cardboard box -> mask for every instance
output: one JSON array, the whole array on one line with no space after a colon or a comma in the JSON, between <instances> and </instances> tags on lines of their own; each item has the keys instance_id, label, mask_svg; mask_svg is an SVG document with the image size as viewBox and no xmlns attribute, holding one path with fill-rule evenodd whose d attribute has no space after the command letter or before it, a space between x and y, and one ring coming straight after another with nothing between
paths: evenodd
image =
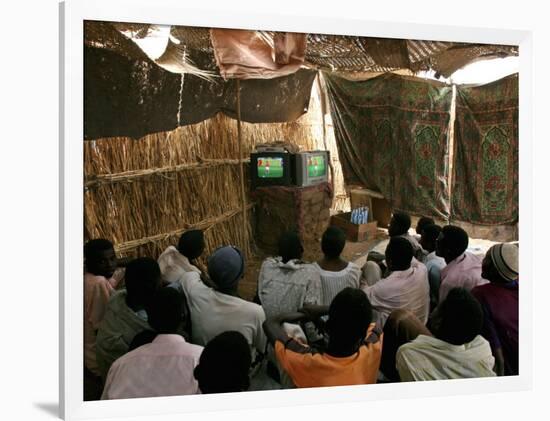
<instances>
[{"instance_id":1,"label":"cardboard box","mask_svg":"<svg viewBox=\"0 0 550 421\"><path fill-rule=\"evenodd\" d=\"M391 217L392 211L390 204L380 193L364 188L352 188L350 191L350 198L351 208L356 208L364 206L368 207L372 215L373 220L378 221L378 226L384 228L388 228Z\"/></svg>"},{"instance_id":2,"label":"cardboard box","mask_svg":"<svg viewBox=\"0 0 550 421\"><path fill-rule=\"evenodd\" d=\"M355 224L351 223L351 212L346 212L344 213L340 213L332 216L331 221L331 225L337 226L344 230L346 237L349 241L357 242L364 241L368 239L372 239L376 237L378 224L377 221L370 221L364 224Z\"/></svg>"}]
</instances>

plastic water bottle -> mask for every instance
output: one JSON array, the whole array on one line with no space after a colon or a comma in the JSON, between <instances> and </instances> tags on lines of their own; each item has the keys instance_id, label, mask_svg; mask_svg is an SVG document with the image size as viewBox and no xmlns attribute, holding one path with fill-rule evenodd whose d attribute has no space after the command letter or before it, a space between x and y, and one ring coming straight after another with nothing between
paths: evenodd
<instances>
[{"instance_id":1,"label":"plastic water bottle","mask_svg":"<svg viewBox=\"0 0 550 421\"><path fill-rule=\"evenodd\" d=\"M368 221L368 214L369 210L368 207L365 207L365 217L364 215L365 223L369 222Z\"/></svg>"},{"instance_id":2,"label":"plastic water bottle","mask_svg":"<svg viewBox=\"0 0 550 421\"><path fill-rule=\"evenodd\" d=\"M351 215L351 223L353 224L357 224L357 214L356 209L353 209Z\"/></svg>"}]
</instances>

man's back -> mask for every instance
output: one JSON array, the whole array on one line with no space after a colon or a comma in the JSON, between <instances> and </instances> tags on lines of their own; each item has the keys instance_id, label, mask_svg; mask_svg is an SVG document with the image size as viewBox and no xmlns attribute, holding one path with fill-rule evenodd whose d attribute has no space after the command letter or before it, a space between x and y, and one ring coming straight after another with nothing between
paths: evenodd
<instances>
[{"instance_id":1,"label":"man's back","mask_svg":"<svg viewBox=\"0 0 550 421\"><path fill-rule=\"evenodd\" d=\"M489 377L497 375L493 372L494 361L489 344L485 339L478 335L470 342L463 345L453 345L431 336L419 335L416 339L400 347L396 357L396 366L402 381L440 380L444 379Z\"/></svg>"},{"instance_id":2,"label":"man's back","mask_svg":"<svg viewBox=\"0 0 550 421\"><path fill-rule=\"evenodd\" d=\"M198 363L202 350L201 346L190 344L185 341L183 337L173 334L163 334L156 337L152 343L144 345L124 355L114 362L109 372L103 393L102 399L118 399L186 395L199 393L198 384L193 375L193 371Z\"/></svg>"},{"instance_id":3,"label":"man's back","mask_svg":"<svg viewBox=\"0 0 550 421\"><path fill-rule=\"evenodd\" d=\"M501 348L504 356L505 375L514 375L518 374L518 315L519 311L518 292L518 282L510 282L506 284L491 283L479 286L472 290L472 294L481 304L484 311L484 325L482 334L490 343L493 351L497 348Z\"/></svg>"},{"instance_id":4,"label":"man's back","mask_svg":"<svg viewBox=\"0 0 550 421\"><path fill-rule=\"evenodd\" d=\"M297 260L291 260L284 264L279 256L278 258L269 258L264 261L260 270L258 281L258 294L267 317L269 318L274 317L280 314L293 312L298 310L305 304L319 304L321 292L319 271L311 264L304 263Z\"/></svg>"},{"instance_id":5,"label":"man's back","mask_svg":"<svg viewBox=\"0 0 550 421\"><path fill-rule=\"evenodd\" d=\"M361 270L358 266L351 262L350 261L344 269L336 272L322 269L318 263L314 264L315 268L319 271L320 275L321 293L321 305L329 305L337 294L344 289L348 287L355 288L359 288L361 275Z\"/></svg>"},{"instance_id":6,"label":"man's back","mask_svg":"<svg viewBox=\"0 0 550 421\"><path fill-rule=\"evenodd\" d=\"M447 264L448 265L441 270L441 281L439 295L439 302L441 303L446 297L449 291L453 288L460 287L469 290L479 285L483 285L489 282L481 277L481 268L482 260L480 257L465 251L463 254Z\"/></svg>"},{"instance_id":7,"label":"man's back","mask_svg":"<svg viewBox=\"0 0 550 421\"><path fill-rule=\"evenodd\" d=\"M429 285L425 266L413 259L414 263L409 269L401 271L394 271L387 277L382 279L372 286L365 288L364 290L372 305L378 314L378 323L383 326L388 316L393 310L402 309L410 310L422 323L426 323L429 312Z\"/></svg>"},{"instance_id":8,"label":"man's back","mask_svg":"<svg viewBox=\"0 0 550 421\"><path fill-rule=\"evenodd\" d=\"M376 382L381 356L383 335L371 334L374 324L372 324L364 344L360 346L357 352L347 357L334 357L325 352L317 352L313 349L291 340L284 344L278 340L275 344L276 357L283 370L287 373L297 387L314 387L371 384Z\"/></svg>"},{"instance_id":9,"label":"man's back","mask_svg":"<svg viewBox=\"0 0 550 421\"><path fill-rule=\"evenodd\" d=\"M266 338L261 325L265 320L265 314L261 306L234 296L221 293L207 286L202 282L198 273L190 272L183 275L180 281L188 303L191 314L193 342L204 346L208 341L224 331L233 330L240 332L244 335L251 347L263 353L266 346Z\"/></svg>"},{"instance_id":10,"label":"man's back","mask_svg":"<svg viewBox=\"0 0 550 421\"><path fill-rule=\"evenodd\" d=\"M149 330L152 328L148 325L146 314L143 312L136 313L126 305L126 300L127 294L126 290L122 290L115 293L111 298L107 306L107 310L98 330L96 345L96 351L97 363L102 376L104 379L113 362L128 351L128 347L136 334L144 330Z\"/></svg>"}]
</instances>

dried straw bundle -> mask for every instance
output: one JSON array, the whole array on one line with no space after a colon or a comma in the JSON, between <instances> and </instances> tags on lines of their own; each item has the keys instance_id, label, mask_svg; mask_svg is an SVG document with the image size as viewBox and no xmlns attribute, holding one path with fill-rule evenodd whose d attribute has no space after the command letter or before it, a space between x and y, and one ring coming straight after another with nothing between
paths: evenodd
<instances>
[{"instance_id":1,"label":"dried straw bundle","mask_svg":"<svg viewBox=\"0 0 550 421\"><path fill-rule=\"evenodd\" d=\"M222 244L239 245L248 256L252 253L250 241L245 244L242 226L242 218L236 121L220 114L214 118L194 125L181 127L171 132L152 134L136 141L128 138L100 139L84 143L85 197L85 239L104 237L112 240L122 256L149 255L155 257L168 245L176 243L180 232L191 227L206 228L207 254L214 248ZM280 124L242 124L243 149L245 156L259 143L283 139L299 145L304 149L322 148L321 128L310 122L311 115L307 114L296 122ZM249 238L253 240L252 229L249 223Z\"/></svg>"}]
</instances>

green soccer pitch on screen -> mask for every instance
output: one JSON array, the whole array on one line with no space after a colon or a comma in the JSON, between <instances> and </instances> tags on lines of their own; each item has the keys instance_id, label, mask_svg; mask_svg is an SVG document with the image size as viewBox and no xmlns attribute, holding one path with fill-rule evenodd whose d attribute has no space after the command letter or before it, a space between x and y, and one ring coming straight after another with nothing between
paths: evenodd
<instances>
[{"instance_id":1,"label":"green soccer pitch on screen","mask_svg":"<svg viewBox=\"0 0 550 421\"><path fill-rule=\"evenodd\" d=\"M315 177L324 176L326 173L326 168L325 155L315 155L317 156L312 156L308 158L308 177Z\"/></svg>"},{"instance_id":2,"label":"green soccer pitch on screen","mask_svg":"<svg viewBox=\"0 0 550 421\"><path fill-rule=\"evenodd\" d=\"M284 171L283 162L283 158L277 157L264 157L258 158L257 165L257 171L258 177L263 178L279 178L283 177Z\"/></svg>"}]
</instances>

